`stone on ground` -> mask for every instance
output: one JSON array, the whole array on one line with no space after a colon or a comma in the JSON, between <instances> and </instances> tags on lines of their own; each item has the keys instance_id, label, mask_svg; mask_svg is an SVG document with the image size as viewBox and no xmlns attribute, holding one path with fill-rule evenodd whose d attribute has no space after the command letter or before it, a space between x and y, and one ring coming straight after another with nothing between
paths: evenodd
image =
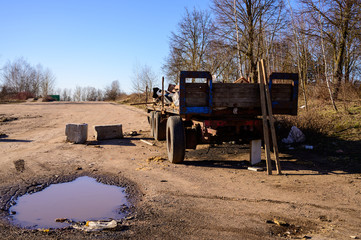
<instances>
[{"instance_id":1,"label":"stone on ground","mask_svg":"<svg viewBox=\"0 0 361 240\"><path fill-rule=\"evenodd\" d=\"M84 123L82 124L67 124L66 127L65 133L67 138L66 140L70 142L77 143L85 143L87 140L88 129L88 125Z\"/></svg>"},{"instance_id":2,"label":"stone on ground","mask_svg":"<svg viewBox=\"0 0 361 240\"><path fill-rule=\"evenodd\" d=\"M96 133L95 136L97 140L116 139L123 138L122 125L123 124L119 124L117 125L105 125L95 126L94 128Z\"/></svg>"}]
</instances>

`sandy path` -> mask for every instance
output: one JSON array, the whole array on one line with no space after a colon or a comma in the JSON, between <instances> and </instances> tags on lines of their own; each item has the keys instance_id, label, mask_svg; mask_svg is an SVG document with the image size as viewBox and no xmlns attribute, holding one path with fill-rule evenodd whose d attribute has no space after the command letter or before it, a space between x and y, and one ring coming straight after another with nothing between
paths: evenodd
<instances>
[{"instance_id":1,"label":"sandy path","mask_svg":"<svg viewBox=\"0 0 361 240\"><path fill-rule=\"evenodd\" d=\"M148 158L154 156L166 157L164 143L158 143L153 147L140 142L138 138L149 138L149 128L144 111L132 107L107 103L26 103L10 105L0 105L0 114L19 118L18 120L0 124L0 132L6 133L9 137L0 139L0 179L2 188L27 183L39 178L56 175L78 175L83 173L104 174L111 176L122 176L137 184L143 195L135 207L139 210L138 216L132 222L129 230L117 233L108 238L116 238L207 239L268 239L309 236L313 239L347 239L355 235L361 237L361 181L360 174L351 174L336 170L326 175L300 165L298 170L286 169L283 176L267 176L265 172L252 172L245 169L242 161L248 160L248 151L244 149L224 149L222 154L211 149L208 154L202 149L186 153L187 161L181 165L173 165L167 162L146 162ZM105 141L95 145L81 145L66 143L64 132L66 123L89 123L89 140L93 140L93 125L122 124L125 132L142 130L140 136L118 140ZM16 239L22 237L18 230L10 228L5 223L0 226L0 236L8 235L10 231ZM64 231L55 233L54 237L62 237L86 238L80 233ZM25 159L25 171L21 173L15 170L14 162L19 159ZM265 222L274 218L285 221L290 225L284 227Z\"/></svg>"}]
</instances>

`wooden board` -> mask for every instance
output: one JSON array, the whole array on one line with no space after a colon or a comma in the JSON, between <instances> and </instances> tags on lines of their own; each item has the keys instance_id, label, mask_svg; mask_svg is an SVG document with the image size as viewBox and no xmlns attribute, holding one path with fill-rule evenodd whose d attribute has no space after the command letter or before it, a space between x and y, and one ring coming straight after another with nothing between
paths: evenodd
<instances>
[{"instance_id":1,"label":"wooden board","mask_svg":"<svg viewBox=\"0 0 361 240\"><path fill-rule=\"evenodd\" d=\"M186 83L185 86L185 96L186 106L191 107L199 107L208 106L208 95L209 97L208 88L208 84L206 83Z\"/></svg>"},{"instance_id":2,"label":"wooden board","mask_svg":"<svg viewBox=\"0 0 361 240\"><path fill-rule=\"evenodd\" d=\"M261 63L261 67L263 71L263 79L261 79L261 83L263 81L265 88L266 104L267 102L268 115L271 132L272 141L275 159L276 164L277 174L282 174L281 171L280 161L279 156L278 150L276 133L274 125L275 119L274 121L273 115L271 98L268 86L268 83L266 69L264 60L262 58Z\"/></svg>"},{"instance_id":3,"label":"wooden board","mask_svg":"<svg viewBox=\"0 0 361 240\"><path fill-rule=\"evenodd\" d=\"M213 83L212 90L212 108L231 108L254 109L258 109L256 115L261 115L260 88L260 83L246 83L242 84L226 83ZM294 115L296 105L292 104L293 88L292 84L288 83L287 84L281 83L271 85L271 96L272 102L276 102L273 106L274 112L276 114L290 114ZM205 107L209 106L209 87L207 83L185 83L185 89L184 94L185 106L190 107Z\"/></svg>"},{"instance_id":4,"label":"wooden board","mask_svg":"<svg viewBox=\"0 0 361 240\"><path fill-rule=\"evenodd\" d=\"M266 98L265 93L265 88L264 83L262 79L261 72L260 64L258 61L257 65L258 75L258 82L260 82L260 97L262 113L263 130L264 138L264 146L266 159L267 173L268 175L272 175L272 169L270 153L269 132L267 114Z\"/></svg>"},{"instance_id":5,"label":"wooden board","mask_svg":"<svg viewBox=\"0 0 361 240\"><path fill-rule=\"evenodd\" d=\"M213 83L213 107L228 107L251 108L261 108L260 95L259 83L251 84L253 83L247 84L220 83ZM274 112L280 113L289 114L291 110L287 107L293 108L293 105L284 105L283 102L290 102L292 98L292 84L272 84L271 95L272 101L275 101L279 103L281 108L277 111ZM275 104L275 109L279 108Z\"/></svg>"}]
</instances>

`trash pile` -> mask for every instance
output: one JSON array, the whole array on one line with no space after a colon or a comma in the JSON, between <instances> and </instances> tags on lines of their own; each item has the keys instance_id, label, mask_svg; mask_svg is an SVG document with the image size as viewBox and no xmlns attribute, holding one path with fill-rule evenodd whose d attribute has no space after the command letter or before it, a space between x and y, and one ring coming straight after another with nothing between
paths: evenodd
<instances>
[{"instance_id":1,"label":"trash pile","mask_svg":"<svg viewBox=\"0 0 361 240\"><path fill-rule=\"evenodd\" d=\"M110 221L87 221L85 224L77 223L70 225L75 229L76 229L88 232L93 231L99 231L107 229L115 229L118 225L117 221L116 220L112 220Z\"/></svg>"},{"instance_id":2,"label":"trash pile","mask_svg":"<svg viewBox=\"0 0 361 240\"><path fill-rule=\"evenodd\" d=\"M169 84L168 89L169 90L164 90L164 103L168 105L180 106L179 105L179 85ZM162 94L162 90L161 89L156 87L157 88L153 88L153 98L157 101L155 102L161 101Z\"/></svg>"},{"instance_id":3,"label":"trash pile","mask_svg":"<svg viewBox=\"0 0 361 240\"><path fill-rule=\"evenodd\" d=\"M65 218L58 218L54 220L57 222L65 223L69 223L71 228L88 232L96 231L109 230L113 229L113 230L118 226L118 222L115 220L105 221L107 220L92 221L80 222L76 222L72 220Z\"/></svg>"}]
</instances>

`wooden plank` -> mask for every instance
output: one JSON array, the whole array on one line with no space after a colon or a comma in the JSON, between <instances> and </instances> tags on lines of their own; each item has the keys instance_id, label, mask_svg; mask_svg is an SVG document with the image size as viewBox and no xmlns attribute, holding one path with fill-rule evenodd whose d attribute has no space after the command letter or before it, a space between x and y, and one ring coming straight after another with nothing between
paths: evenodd
<instances>
[{"instance_id":1,"label":"wooden plank","mask_svg":"<svg viewBox=\"0 0 361 240\"><path fill-rule=\"evenodd\" d=\"M261 73L260 64L258 61L257 65L258 75L258 80L260 83L260 93L261 105L262 115L263 127L264 137L265 151L266 159L267 173L268 175L272 175L272 168L270 155L269 136L269 131L268 127L267 114L265 94L265 90L264 83L261 79Z\"/></svg>"},{"instance_id":2,"label":"wooden plank","mask_svg":"<svg viewBox=\"0 0 361 240\"><path fill-rule=\"evenodd\" d=\"M228 84L224 83L224 85L220 85L215 83L214 85L213 83L213 89L214 93L229 92L234 92L232 93L239 92L244 92L251 91L255 92L259 91L259 85L257 84Z\"/></svg>"},{"instance_id":3,"label":"wooden plank","mask_svg":"<svg viewBox=\"0 0 361 240\"><path fill-rule=\"evenodd\" d=\"M279 101L291 103L292 101L291 96L285 95L280 95L276 94L278 95L273 95L272 97L272 101L281 102Z\"/></svg>"},{"instance_id":4,"label":"wooden plank","mask_svg":"<svg viewBox=\"0 0 361 240\"><path fill-rule=\"evenodd\" d=\"M298 74L296 73L283 73L273 72L270 77L270 79L283 79L290 80L288 79L294 80L298 79Z\"/></svg>"},{"instance_id":5,"label":"wooden plank","mask_svg":"<svg viewBox=\"0 0 361 240\"><path fill-rule=\"evenodd\" d=\"M185 91L188 92L207 92L208 90L208 84L206 83L186 83L185 86Z\"/></svg>"},{"instance_id":6,"label":"wooden plank","mask_svg":"<svg viewBox=\"0 0 361 240\"><path fill-rule=\"evenodd\" d=\"M277 174L281 175L281 169L279 155L277 141L275 129L274 124L275 121L274 121L272 109L272 104L268 86L266 69L265 66L264 60L262 58L261 62L261 66L263 71L263 80L261 78L261 82L263 81L263 82L265 86L265 90L266 100L267 104L269 121L270 121L271 134L275 159L276 164Z\"/></svg>"},{"instance_id":7,"label":"wooden plank","mask_svg":"<svg viewBox=\"0 0 361 240\"><path fill-rule=\"evenodd\" d=\"M233 91L226 92L219 92L213 91L213 98L219 97L223 97L240 98L250 98L259 99L259 89L256 90L258 91L244 91L232 92Z\"/></svg>"},{"instance_id":8,"label":"wooden plank","mask_svg":"<svg viewBox=\"0 0 361 240\"><path fill-rule=\"evenodd\" d=\"M203 92L190 92L186 93L186 98L207 98L208 94Z\"/></svg>"},{"instance_id":9,"label":"wooden plank","mask_svg":"<svg viewBox=\"0 0 361 240\"><path fill-rule=\"evenodd\" d=\"M225 102L229 101L238 102L258 103L259 104L261 100L253 97L232 97L234 96L229 97L219 96L214 96L213 98L213 102Z\"/></svg>"},{"instance_id":10,"label":"wooden plank","mask_svg":"<svg viewBox=\"0 0 361 240\"><path fill-rule=\"evenodd\" d=\"M231 102L213 102L213 106L216 107L228 107L235 108L233 107L242 108L259 108L260 106L260 104L253 103Z\"/></svg>"},{"instance_id":11,"label":"wooden plank","mask_svg":"<svg viewBox=\"0 0 361 240\"><path fill-rule=\"evenodd\" d=\"M260 106L260 101L259 99L247 98L228 98L216 97L218 98L213 98L213 103L221 102L225 102L240 103L240 104L243 103L255 104L259 106Z\"/></svg>"},{"instance_id":12,"label":"wooden plank","mask_svg":"<svg viewBox=\"0 0 361 240\"><path fill-rule=\"evenodd\" d=\"M221 89L225 87L229 89L246 88L258 88L258 84L256 83L248 83L242 84L226 83L213 83L213 89Z\"/></svg>"},{"instance_id":13,"label":"wooden plank","mask_svg":"<svg viewBox=\"0 0 361 240\"><path fill-rule=\"evenodd\" d=\"M187 107L197 107L208 106L208 103L206 98L197 98L190 97L186 98L186 99L185 103Z\"/></svg>"}]
</instances>

